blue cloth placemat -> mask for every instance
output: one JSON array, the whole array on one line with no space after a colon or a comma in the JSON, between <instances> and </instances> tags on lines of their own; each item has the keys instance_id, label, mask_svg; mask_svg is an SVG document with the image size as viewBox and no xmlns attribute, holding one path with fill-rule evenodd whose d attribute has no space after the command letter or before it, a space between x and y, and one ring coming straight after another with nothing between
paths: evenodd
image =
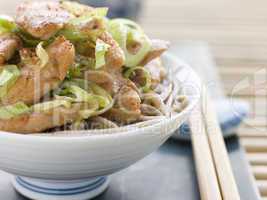
<instances>
[{"instance_id":1,"label":"blue cloth placemat","mask_svg":"<svg viewBox=\"0 0 267 200\"><path fill-rule=\"evenodd\" d=\"M228 137L234 135L237 129L247 115L249 111L249 107L248 103L245 102L240 100L230 99L224 99L223 97L223 99L215 101L216 109L219 123L222 131L224 135L224 137ZM174 133L173 137L177 139L182 139L189 140L190 138L190 129L187 123L184 123L179 129L179 130Z\"/></svg>"}]
</instances>

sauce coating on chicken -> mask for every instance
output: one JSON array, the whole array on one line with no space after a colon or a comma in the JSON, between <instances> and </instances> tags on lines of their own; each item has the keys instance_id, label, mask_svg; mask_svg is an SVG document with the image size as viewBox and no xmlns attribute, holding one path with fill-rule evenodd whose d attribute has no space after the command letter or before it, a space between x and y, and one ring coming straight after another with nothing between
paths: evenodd
<instances>
[{"instance_id":1,"label":"sauce coating on chicken","mask_svg":"<svg viewBox=\"0 0 267 200\"><path fill-rule=\"evenodd\" d=\"M45 40L56 34L64 25L72 15L67 11L62 8L59 2L49 2L37 1L35 2L25 2L19 5L17 9L16 17L15 21L19 26L23 30L35 37Z\"/></svg>"},{"instance_id":2,"label":"sauce coating on chicken","mask_svg":"<svg viewBox=\"0 0 267 200\"><path fill-rule=\"evenodd\" d=\"M49 60L47 64L41 69L40 66L27 63L22 63L21 70L21 75L15 83L9 90L6 96L2 98L2 102L1 103L5 105L9 104L13 104L19 101L21 101L27 104L31 104L39 101L41 97L51 90L56 88L65 77L67 73L69 66L73 64L75 55L74 46L68 41L63 37L58 37L53 43L48 46L46 50L49 56Z\"/></svg>"},{"instance_id":3,"label":"sauce coating on chicken","mask_svg":"<svg viewBox=\"0 0 267 200\"><path fill-rule=\"evenodd\" d=\"M10 34L5 34L0 36L0 65L2 65L7 61L13 56L15 52L20 46L20 42L19 38Z\"/></svg>"}]
</instances>

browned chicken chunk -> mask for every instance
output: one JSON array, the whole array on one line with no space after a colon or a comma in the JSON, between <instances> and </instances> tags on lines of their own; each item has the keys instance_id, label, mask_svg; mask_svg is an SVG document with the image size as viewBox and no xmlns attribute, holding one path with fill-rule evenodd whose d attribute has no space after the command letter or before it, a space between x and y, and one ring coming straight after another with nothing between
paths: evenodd
<instances>
[{"instance_id":1,"label":"browned chicken chunk","mask_svg":"<svg viewBox=\"0 0 267 200\"><path fill-rule=\"evenodd\" d=\"M101 35L100 39L101 39L106 43L110 45L110 47L105 55L106 65L99 70L88 70L85 74L85 78L98 84L105 89L111 94L113 94L117 93L120 88L126 81L126 80L122 75L121 70L122 72L122 67L124 63L124 54L122 50L117 43L111 36L109 33L105 32Z\"/></svg>"},{"instance_id":2,"label":"browned chicken chunk","mask_svg":"<svg viewBox=\"0 0 267 200\"><path fill-rule=\"evenodd\" d=\"M20 45L20 39L15 36L7 34L5 34L0 36L0 65L2 65L13 56L16 50L18 50L18 49Z\"/></svg>"},{"instance_id":3,"label":"browned chicken chunk","mask_svg":"<svg viewBox=\"0 0 267 200\"><path fill-rule=\"evenodd\" d=\"M106 61L106 67L112 70L120 70L124 63L124 54L122 50L119 46L118 44L112 37L108 32L104 32L100 37L101 41L102 40L109 45L110 45L110 47L105 57Z\"/></svg>"},{"instance_id":4,"label":"browned chicken chunk","mask_svg":"<svg viewBox=\"0 0 267 200\"><path fill-rule=\"evenodd\" d=\"M48 63L42 68L39 66L26 63L22 63L21 72L21 76L17 80L13 86L9 89L7 94L2 100L2 104L13 104L19 101L21 101L27 104L30 104L38 102L42 96L51 90L57 88L61 81L63 81L67 73L69 66L73 64L74 60L75 53L73 45L63 37L58 37L52 44L48 46L46 50L49 57Z\"/></svg>"},{"instance_id":5,"label":"browned chicken chunk","mask_svg":"<svg viewBox=\"0 0 267 200\"><path fill-rule=\"evenodd\" d=\"M136 121L140 118L141 114L141 100L139 94L132 88L128 86L122 86L117 96L115 106L108 111L108 112L104 114L104 116L113 121L115 121L123 124L127 124Z\"/></svg>"},{"instance_id":6,"label":"browned chicken chunk","mask_svg":"<svg viewBox=\"0 0 267 200\"><path fill-rule=\"evenodd\" d=\"M105 32L100 37L104 42L110 45L110 47L105 57L106 65L99 70L90 70L85 73L85 78L98 84L105 89L111 94L114 95L116 94L117 98L115 103L117 107L112 109L105 114L110 119L117 121L117 122L126 123L137 120L140 116L141 112L140 109L140 105L141 101L135 85L130 80L123 77L122 72L122 67L124 63L124 54L122 50L114 39L109 34ZM124 120L129 119L126 121Z\"/></svg>"},{"instance_id":7,"label":"browned chicken chunk","mask_svg":"<svg viewBox=\"0 0 267 200\"><path fill-rule=\"evenodd\" d=\"M79 114L79 110L80 110L82 105L80 104L74 104L71 108L67 108L62 106L49 110L41 112L36 112L25 114L20 115L16 117L9 119L0 119L0 130L5 131L19 133L35 133L43 131L54 127L58 127L64 125L64 124L72 122L78 118Z\"/></svg>"},{"instance_id":8,"label":"browned chicken chunk","mask_svg":"<svg viewBox=\"0 0 267 200\"><path fill-rule=\"evenodd\" d=\"M161 54L165 52L168 48L169 46L169 42L168 42L161 40L153 39L155 40L151 40L151 44L152 46L150 51L146 56L142 62L139 64L143 66L148 63L152 60L161 56Z\"/></svg>"},{"instance_id":9,"label":"browned chicken chunk","mask_svg":"<svg viewBox=\"0 0 267 200\"><path fill-rule=\"evenodd\" d=\"M161 60L160 58L156 58L145 65L144 68L150 73L152 85L152 88L154 88L165 78L167 73L166 70L162 64Z\"/></svg>"},{"instance_id":10,"label":"browned chicken chunk","mask_svg":"<svg viewBox=\"0 0 267 200\"><path fill-rule=\"evenodd\" d=\"M22 29L30 34L35 37L45 40L49 38L62 28L67 21L72 15L67 11L62 8L59 2L49 2L37 1L33 2L29 1L30 2L25 2L21 4L17 9L16 17L15 21Z\"/></svg>"},{"instance_id":11,"label":"browned chicken chunk","mask_svg":"<svg viewBox=\"0 0 267 200\"><path fill-rule=\"evenodd\" d=\"M63 2L59 2L61 3L61 7L63 8L69 12L73 15L77 17L79 17L85 14L94 10L94 8L87 5L85 5L72 1L61 1Z\"/></svg>"}]
</instances>

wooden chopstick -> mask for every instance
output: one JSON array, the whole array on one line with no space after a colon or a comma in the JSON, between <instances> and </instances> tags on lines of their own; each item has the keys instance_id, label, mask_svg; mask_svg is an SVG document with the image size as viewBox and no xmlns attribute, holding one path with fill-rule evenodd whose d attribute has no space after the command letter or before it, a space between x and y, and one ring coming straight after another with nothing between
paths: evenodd
<instances>
[{"instance_id":1,"label":"wooden chopstick","mask_svg":"<svg viewBox=\"0 0 267 200\"><path fill-rule=\"evenodd\" d=\"M220 200L222 199L219 186L217 179L216 173L211 153L209 146L208 139L206 133L205 125L204 123L199 105L192 113L190 116L189 121L191 133L191 137L196 168L200 191L201 199L206 200Z\"/></svg>"},{"instance_id":2,"label":"wooden chopstick","mask_svg":"<svg viewBox=\"0 0 267 200\"><path fill-rule=\"evenodd\" d=\"M223 199L228 200L239 200L240 198L236 183L234 177L229 159L225 145L221 130L218 123L216 114L214 106L205 87L203 87L202 92L202 116L204 120L206 127L206 131L213 160L215 168Z\"/></svg>"}]
</instances>

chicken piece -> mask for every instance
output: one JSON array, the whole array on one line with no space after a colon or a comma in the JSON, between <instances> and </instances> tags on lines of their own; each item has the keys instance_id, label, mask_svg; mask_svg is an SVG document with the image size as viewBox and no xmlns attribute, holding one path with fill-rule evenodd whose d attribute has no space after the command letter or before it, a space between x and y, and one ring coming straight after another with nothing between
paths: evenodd
<instances>
[{"instance_id":1,"label":"chicken piece","mask_svg":"<svg viewBox=\"0 0 267 200\"><path fill-rule=\"evenodd\" d=\"M76 17L79 17L85 14L93 11L94 9L95 8L85 5L75 2L71 1L61 1L63 2L59 2L61 3L61 7L69 12Z\"/></svg>"},{"instance_id":2,"label":"chicken piece","mask_svg":"<svg viewBox=\"0 0 267 200\"><path fill-rule=\"evenodd\" d=\"M118 44L112 37L108 32L104 32L100 37L100 39L109 45L111 46L105 56L106 65L107 69L112 70L117 70L121 69L124 63L125 59L123 50L120 48Z\"/></svg>"},{"instance_id":3,"label":"chicken piece","mask_svg":"<svg viewBox=\"0 0 267 200\"><path fill-rule=\"evenodd\" d=\"M151 92L143 94L142 99L144 104L150 105L154 107L160 111L161 113L165 114L167 113L167 109L166 106L161 98L157 93L153 92Z\"/></svg>"},{"instance_id":4,"label":"chicken piece","mask_svg":"<svg viewBox=\"0 0 267 200\"><path fill-rule=\"evenodd\" d=\"M57 33L72 16L68 11L62 8L59 2L35 1L31 1L22 3L18 6L15 21L22 29L30 34L35 37L44 40L46 40Z\"/></svg>"},{"instance_id":5,"label":"chicken piece","mask_svg":"<svg viewBox=\"0 0 267 200\"><path fill-rule=\"evenodd\" d=\"M130 112L140 113L140 108L141 100L139 94L134 90L131 87L127 86L122 86L118 94L117 100L117 104L119 108L122 108Z\"/></svg>"},{"instance_id":6,"label":"chicken piece","mask_svg":"<svg viewBox=\"0 0 267 200\"><path fill-rule=\"evenodd\" d=\"M111 108L108 112L104 113L103 116L112 121L114 121L118 123L120 125L124 125L132 123L138 121L141 117L141 112L136 113L132 112L131 113L125 112L122 110L118 108Z\"/></svg>"},{"instance_id":7,"label":"chicken piece","mask_svg":"<svg viewBox=\"0 0 267 200\"><path fill-rule=\"evenodd\" d=\"M117 124L105 118L100 116L98 116L90 118L88 122L86 123L90 126L87 128L94 129L101 129L114 128L118 128Z\"/></svg>"},{"instance_id":8,"label":"chicken piece","mask_svg":"<svg viewBox=\"0 0 267 200\"><path fill-rule=\"evenodd\" d=\"M166 76L166 70L162 64L162 62L160 58L156 58L145 65L144 68L150 73L152 85L152 88L155 88Z\"/></svg>"},{"instance_id":9,"label":"chicken piece","mask_svg":"<svg viewBox=\"0 0 267 200\"><path fill-rule=\"evenodd\" d=\"M119 123L126 124L136 121L141 117L141 109L140 111L141 104L141 100L139 94L132 88L128 86L122 86L117 96L114 108L110 109L107 113L104 114L104 116L113 121L115 121Z\"/></svg>"},{"instance_id":10,"label":"chicken piece","mask_svg":"<svg viewBox=\"0 0 267 200\"><path fill-rule=\"evenodd\" d=\"M86 71L84 75L85 79L93 82L97 84L103 88L110 94L113 96L118 93L118 92L123 85L128 86L132 88L133 90L138 91L138 89L132 81L124 78L121 71L111 71L104 68L105 69L99 70L90 70Z\"/></svg>"},{"instance_id":11,"label":"chicken piece","mask_svg":"<svg viewBox=\"0 0 267 200\"><path fill-rule=\"evenodd\" d=\"M89 70L85 72L85 78L88 80L93 82L97 84L103 88L109 93L113 96L119 89L120 87L120 85L118 85L118 81L116 81L115 77L111 74L106 71L102 70Z\"/></svg>"},{"instance_id":12,"label":"chicken piece","mask_svg":"<svg viewBox=\"0 0 267 200\"><path fill-rule=\"evenodd\" d=\"M74 104L71 108L67 108L62 106L43 112L36 112L24 114L18 116L10 119L0 119L0 130L5 131L19 133L35 133L43 131L52 128L65 125L66 124L75 121L79 116L79 109L80 111L82 105L80 104Z\"/></svg>"},{"instance_id":13,"label":"chicken piece","mask_svg":"<svg viewBox=\"0 0 267 200\"><path fill-rule=\"evenodd\" d=\"M150 105L146 104L141 104L141 109L142 115L147 116L159 116L163 115L158 109Z\"/></svg>"},{"instance_id":14,"label":"chicken piece","mask_svg":"<svg viewBox=\"0 0 267 200\"><path fill-rule=\"evenodd\" d=\"M65 77L68 71L68 67L72 65L74 61L75 53L73 45L63 37L58 37L53 43L48 46L46 50L48 54L49 60L47 64L42 68L39 66L32 66L32 64L22 63L21 76L17 80L13 86L9 89L7 95L2 98L2 104L6 105L9 104L13 104L19 101L21 101L27 104L32 104L39 101L41 97L47 93L51 90L56 88Z\"/></svg>"},{"instance_id":15,"label":"chicken piece","mask_svg":"<svg viewBox=\"0 0 267 200\"><path fill-rule=\"evenodd\" d=\"M128 123L134 121L135 121L139 118L141 113L140 109L140 105L141 101L138 93L135 84L128 79L124 78L122 74L122 67L124 63L124 54L122 50L117 43L111 36L109 33L105 32L99 38L111 46L105 56L106 65L99 70L89 70L85 72L85 78L96 83L108 91L112 96L117 95L117 99L115 103L118 108L113 108L106 113L107 117L118 122ZM127 109L127 113L125 112Z\"/></svg>"},{"instance_id":16,"label":"chicken piece","mask_svg":"<svg viewBox=\"0 0 267 200\"><path fill-rule=\"evenodd\" d=\"M15 52L20 46L20 42L19 38L16 37L12 35L6 34L0 36L0 65L2 65L7 61L13 56Z\"/></svg>"},{"instance_id":17,"label":"chicken piece","mask_svg":"<svg viewBox=\"0 0 267 200\"><path fill-rule=\"evenodd\" d=\"M122 75L122 67L124 63L124 54L122 50L117 43L108 32L104 32L100 37L101 40L110 45L110 47L107 52L105 56L106 65L99 70L89 70L85 72L85 78L90 81L94 82L98 84L108 91L109 93L113 95L117 93L121 86L128 82Z\"/></svg>"},{"instance_id":18,"label":"chicken piece","mask_svg":"<svg viewBox=\"0 0 267 200\"><path fill-rule=\"evenodd\" d=\"M161 40L158 40L154 39L156 40L151 40L151 49L150 51L143 60L140 64L142 66L146 65L148 63L152 60L161 56L161 54L162 54L167 50L169 46L169 42Z\"/></svg>"}]
</instances>

